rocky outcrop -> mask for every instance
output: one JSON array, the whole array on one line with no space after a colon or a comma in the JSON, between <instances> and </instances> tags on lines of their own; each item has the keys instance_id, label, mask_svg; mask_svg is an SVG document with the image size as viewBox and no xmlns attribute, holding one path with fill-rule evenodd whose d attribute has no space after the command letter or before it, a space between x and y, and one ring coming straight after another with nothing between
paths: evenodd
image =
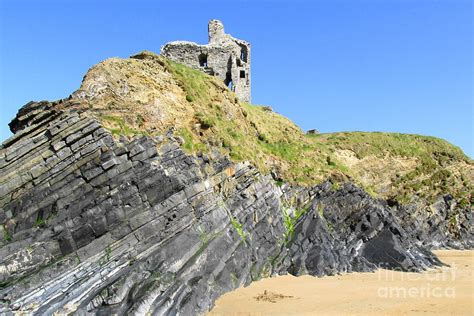
<instances>
[{"instance_id":1,"label":"rocky outcrop","mask_svg":"<svg viewBox=\"0 0 474 316\"><path fill-rule=\"evenodd\" d=\"M328 182L314 187L278 186L271 176L262 174L249 163L234 163L217 151L207 155L187 155L181 147L183 139L170 133L155 137L115 138L83 109L79 111L66 101L57 103L43 102L27 104L10 125L15 135L3 143L0 152L0 302L0 314L11 314L16 311L46 315L55 313L102 314L203 314L221 294L267 276L286 273L324 275L347 271L370 271L380 267L416 271L442 263L427 249L434 246L472 247L471 213L449 204L448 198L435 205L428 221L421 217L406 220L418 211L417 206L401 207L374 198L350 183L337 188ZM452 231L444 231L438 223L456 212Z\"/></svg>"},{"instance_id":2,"label":"rocky outcrop","mask_svg":"<svg viewBox=\"0 0 474 316\"><path fill-rule=\"evenodd\" d=\"M472 211L469 207L463 207L457 204L450 194L439 198L436 202L431 205L420 204L400 205L395 208L395 214L404 225L411 238L419 244L430 249L450 248L459 249L470 249L474 248L474 243L472 227L474 227L474 219Z\"/></svg>"}]
</instances>

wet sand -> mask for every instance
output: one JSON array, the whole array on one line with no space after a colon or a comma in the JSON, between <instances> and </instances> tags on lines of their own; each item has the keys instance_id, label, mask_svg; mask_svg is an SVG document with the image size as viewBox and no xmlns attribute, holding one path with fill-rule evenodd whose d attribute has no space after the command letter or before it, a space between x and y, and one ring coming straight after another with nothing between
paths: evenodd
<instances>
[{"instance_id":1,"label":"wet sand","mask_svg":"<svg viewBox=\"0 0 474 316\"><path fill-rule=\"evenodd\" d=\"M432 269L422 273L408 273L385 270L379 270L374 273L353 273L319 278L308 276L294 277L289 275L270 278L255 282L245 288L241 288L226 294L217 300L216 305L207 315L211 316L224 315L381 315L474 315L474 251L441 250L435 252L444 263L451 266Z\"/></svg>"}]
</instances>

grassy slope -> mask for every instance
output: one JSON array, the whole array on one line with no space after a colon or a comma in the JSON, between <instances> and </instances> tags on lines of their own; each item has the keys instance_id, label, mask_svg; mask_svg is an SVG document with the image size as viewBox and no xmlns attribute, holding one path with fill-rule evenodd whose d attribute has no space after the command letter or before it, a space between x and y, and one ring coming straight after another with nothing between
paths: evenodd
<instances>
[{"instance_id":1,"label":"grassy slope","mask_svg":"<svg viewBox=\"0 0 474 316\"><path fill-rule=\"evenodd\" d=\"M150 53L142 53L138 59L106 61L93 68L96 74L106 73L111 81L127 80L131 91L141 88L156 91L152 98L160 98L163 93L159 88L168 83L166 91L177 86L176 99L171 103L159 102L167 118L159 121L149 115L150 103L129 100L126 95L115 98L116 92L90 102L88 106L114 134L128 135L161 133L172 126L185 141L184 148L190 152L208 152L214 147L227 154L235 161L249 160L263 172L275 171L285 181L306 185L318 183L330 177L334 181L345 181L349 179L365 187L369 192L406 203L414 196L432 198L440 194L450 193L464 204L470 203L472 188L473 162L457 147L439 138L393 133L370 133L360 132L306 135L291 121L265 107L251 105L241 102L215 78ZM167 75L166 80L155 83L150 80L150 76L158 77L163 73ZM82 87L90 85L87 74ZM133 110L125 112L116 108L131 108L133 103ZM136 72L142 74L135 79Z\"/></svg>"}]
</instances>

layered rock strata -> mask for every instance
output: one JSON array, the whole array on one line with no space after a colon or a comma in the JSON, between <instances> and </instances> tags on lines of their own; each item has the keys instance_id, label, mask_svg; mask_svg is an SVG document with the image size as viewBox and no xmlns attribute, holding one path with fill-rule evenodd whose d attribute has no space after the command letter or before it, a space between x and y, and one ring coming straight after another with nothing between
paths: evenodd
<instances>
[{"instance_id":1,"label":"layered rock strata","mask_svg":"<svg viewBox=\"0 0 474 316\"><path fill-rule=\"evenodd\" d=\"M390 206L384 201L375 199L350 183L337 188L328 183L308 188L279 185L268 175L263 175L249 163L234 164L220 153L187 155L180 146L184 140L170 133L156 137L115 138L85 111L78 111L61 103L33 102L22 108L10 126L15 135L3 143L0 152L0 313L11 314L18 312L46 315L56 313L101 314L201 314L210 309L217 298L224 293L258 279L277 274L307 274L319 276L347 271L370 271L380 267L416 271L441 264L428 248L444 246L472 247L471 213L458 211L447 196L434 206L428 222L423 218L406 219L420 211L414 206L404 207ZM458 213L452 230L442 230L437 224Z\"/></svg>"}]
</instances>

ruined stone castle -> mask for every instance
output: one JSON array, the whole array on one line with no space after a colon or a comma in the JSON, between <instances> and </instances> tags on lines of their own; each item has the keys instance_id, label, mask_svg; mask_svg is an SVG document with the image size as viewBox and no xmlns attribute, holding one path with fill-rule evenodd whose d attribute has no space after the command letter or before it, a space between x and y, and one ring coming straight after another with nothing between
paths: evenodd
<instances>
[{"instance_id":1,"label":"ruined stone castle","mask_svg":"<svg viewBox=\"0 0 474 316\"><path fill-rule=\"evenodd\" d=\"M250 53L250 45L248 42L235 38L230 35L225 33L223 24L217 20L211 20L208 25L209 43L205 45L200 45L194 42L182 41L175 41L168 43L161 48L161 54L166 57L172 60L202 71L210 75L216 76L222 79L229 88L236 93L240 100L247 102L251 102Z\"/></svg>"}]
</instances>

